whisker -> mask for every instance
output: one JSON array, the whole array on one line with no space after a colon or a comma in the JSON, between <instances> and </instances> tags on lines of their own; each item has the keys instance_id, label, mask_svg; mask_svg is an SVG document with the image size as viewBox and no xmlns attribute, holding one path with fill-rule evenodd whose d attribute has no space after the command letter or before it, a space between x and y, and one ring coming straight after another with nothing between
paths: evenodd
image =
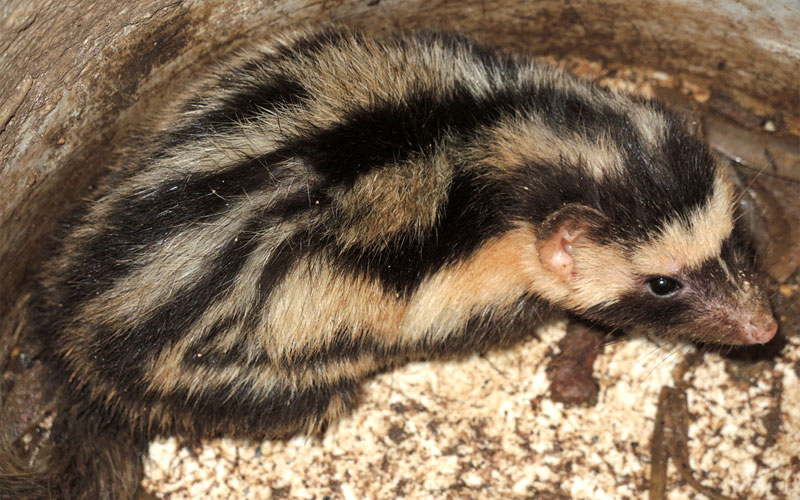
<instances>
[{"instance_id":1,"label":"whisker","mask_svg":"<svg viewBox=\"0 0 800 500\"><path fill-rule=\"evenodd\" d=\"M645 378L649 378L653 372L665 363L683 349L686 348L687 353L690 348L691 350L691 345L683 344L679 343L663 358L658 362L653 367L645 376Z\"/></svg>"},{"instance_id":2,"label":"whisker","mask_svg":"<svg viewBox=\"0 0 800 500\"><path fill-rule=\"evenodd\" d=\"M733 207L737 206L746 193L754 184L757 180L764 172L768 165L766 162L762 168L758 170L750 181L746 186L742 188L740 192L733 201L732 204Z\"/></svg>"},{"instance_id":3,"label":"whisker","mask_svg":"<svg viewBox=\"0 0 800 500\"><path fill-rule=\"evenodd\" d=\"M653 349L641 356L635 361L633 366L638 366L643 364L648 357L652 356L656 352L663 349L666 344L656 343Z\"/></svg>"}]
</instances>

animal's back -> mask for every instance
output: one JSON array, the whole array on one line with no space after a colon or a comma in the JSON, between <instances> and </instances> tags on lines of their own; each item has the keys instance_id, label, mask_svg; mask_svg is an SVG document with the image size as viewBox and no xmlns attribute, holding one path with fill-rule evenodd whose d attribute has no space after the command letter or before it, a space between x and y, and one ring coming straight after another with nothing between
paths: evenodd
<instances>
[{"instance_id":1,"label":"animal's back","mask_svg":"<svg viewBox=\"0 0 800 500\"><path fill-rule=\"evenodd\" d=\"M54 332L55 355L89 396L138 424L186 432L271 435L315 427L352 404L358 380L395 359L437 350L459 351L447 345L458 325L442 325L442 314L452 314L454 322L467 322L473 314L436 311L454 290L420 290L426 280L449 264L459 263L510 225L497 203L503 202L499 187L468 167L465 152L479 140L481 130L516 112L530 86L568 82L560 75L476 49L464 39L435 34L374 40L341 29L292 38L250 51L200 85L161 126L149 147L133 153L77 230L68 236L64 250L44 275L51 305L59 311L60 323ZM508 306L530 299L520 290L506 300ZM479 307L467 300L461 308ZM483 306L496 307L496 297Z\"/></svg>"}]
</instances>

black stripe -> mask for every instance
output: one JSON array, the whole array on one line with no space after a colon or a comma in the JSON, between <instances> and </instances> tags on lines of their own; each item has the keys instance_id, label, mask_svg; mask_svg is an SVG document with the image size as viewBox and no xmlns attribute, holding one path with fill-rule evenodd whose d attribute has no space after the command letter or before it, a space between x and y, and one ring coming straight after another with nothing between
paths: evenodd
<instances>
[{"instance_id":1,"label":"black stripe","mask_svg":"<svg viewBox=\"0 0 800 500\"><path fill-rule=\"evenodd\" d=\"M695 308L691 305L691 297L674 297L667 299L660 298L644 292L632 292L623 296L615 303L608 305L598 305L580 313L581 317L593 320L609 326L640 326L649 328L658 333L666 333L671 329L687 322Z\"/></svg>"},{"instance_id":2,"label":"black stripe","mask_svg":"<svg viewBox=\"0 0 800 500\"><path fill-rule=\"evenodd\" d=\"M709 320L700 320L698 315L707 314L715 308L709 308L704 312L703 304L722 304L726 302L735 303L735 289L731 287L728 276L715 255L689 269L682 269L675 278L684 285L680 293L668 298L658 297L650 293L644 283L650 276L641 277L642 290L629 292L613 304L596 306L580 315L614 326L634 325L647 327L659 335L672 331L681 331L680 327L690 325L709 324ZM727 266L737 274L737 278L752 279L750 266L739 260L743 255L736 247L735 237L730 237L723 242L721 255ZM687 332L688 335L701 335L707 333L700 330ZM715 319L717 326L724 324L725 320Z\"/></svg>"},{"instance_id":3,"label":"black stripe","mask_svg":"<svg viewBox=\"0 0 800 500\"><path fill-rule=\"evenodd\" d=\"M281 283L296 261L306 254L309 249L303 247L308 235L304 233L299 233L285 241L273 250L262 271L258 286L259 298L257 305L251 308L251 312L242 322L242 340L226 350L215 347L209 347L209 342L229 329L235 326L237 319L228 317L222 319L213 325L202 338L194 342L192 347L184 356L183 362L188 365L202 365L225 366L239 365L252 367L273 363L266 351L255 354L245 346L250 331L256 328L264 319L265 305L277 285Z\"/></svg>"},{"instance_id":4,"label":"black stripe","mask_svg":"<svg viewBox=\"0 0 800 500\"><path fill-rule=\"evenodd\" d=\"M202 335L200 339L193 341L191 346L184 355L182 362L189 367L198 366L229 366L238 362L245 355L241 345L237 345L227 351L223 351L214 345L209 345L232 328L236 327L237 319L231 316L227 316L220 319L216 322Z\"/></svg>"},{"instance_id":5,"label":"black stripe","mask_svg":"<svg viewBox=\"0 0 800 500\"><path fill-rule=\"evenodd\" d=\"M289 370L301 367L324 366L329 363L339 361L354 361L366 356L371 356L379 367L398 360L407 359L422 359L449 358L469 355L475 352L484 352L491 349L508 347L534 334L534 330L549 314L550 308L544 301L534 295L526 295L521 297L506 311L501 314L493 310L488 310L473 314L459 331L443 336L438 331L422 336L421 340L412 343L387 345L380 342L375 332L361 332L356 336L345 330L336 331L332 340L322 346L293 353L291 357L285 356L276 361L285 369Z\"/></svg>"},{"instance_id":6,"label":"black stripe","mask_svg":"<svg viewBox=\"0 0 800 500\"><path fill-rule=\"evenodd\" d=\"M458 86L446 95L440 95L440 91L421 87L398 101L374 102L366 106L357 107L346 113L338 124L326 129L310 130L306 137L301 137L286 146L287 151L304 159L332 182L349 185L360 175L367 173L373 168L398 163L418 155L430 155L448 132L454 136L469 137L480 127L493 123L506 114L513 113L525 104L526 96L517 91L508 91L485 97L476 97L465 86Z\"/></svg>"},{"instance_id":7,"label":"black stripe","mask_svg":"<svg viewBox=\"0 0 800 500\"><path fill-rule=\"evenodd\" d=\"M127 342L120 342L108 347L105 357L112 363L106 369L113 369L114 359L124 356L127 349L131 348L135 353L118 363L133 373L145 358L183 335L187 327L191 325L216 301L221 300L260 241L257 236L265 227L269 227L276 222L285 220L309 205L308 192L302 190L290 194L281 202L253 216L239 233L229 241L209 266L209 271L202 275L196 283L187 285L173 294L171 300L163 304L149 317L129 332L123 332L119 337L137 345L129 346ZM279 246L265 265L259 285L260 298L264 301L274 287L302 254L294 251L305 236L301 234L288 240ZM262 308L257 306L245 321L244 329L254 327ZM220 328L231 328L233 320L224 319L216 325ZM238 356L235 352L223 355L235 360ZM215 330L209 333L216 335L222 332Z\"/></svg>"},{"instance_id":8,"label":"black stripe","mask_svg":"<svg viewBox=\"0 0 800 500\"><path fill-rule=\"evenodd\" d=\"M187 328L191 325L216 301L221 299L231 286L252 252L258 245L260 241L257 237L258 231L263 225L262 214L252 218L242 231L230 240L209 266L209 270L194 283L183 286L172 295L170 300L159 307L130 330L116 333L114 342L107 342L102 336L96 337L96 349L102 358L97 360L97 368L112 380L120 376L128 380L140 380L147 361L162 351L164 347L185 335ZM103 325L99 325L98 331L109 330Z\"/></svg>"},{"instance_id":9,"label":"black stripe","mask_svg":"<svg viewBox=\"0 0 800 500\"><path fill-rule=\"evenodd\" d=\"M320 31L304 36L293 41L288 44L282 44L277 47L277 51L280 56L286 59L297 61L303 59L309 59L322 52L331 48L339 46L344 46L349 42L353 44L359 44L363 42L363 37L360 33L354 32L350 32L344 29L333 27L329 27Z\"/></svg>"},{"instance_id":10,"label":"black stripe","mask_svg":"<svg viewBox=\"0 0 800 500\"><path fill-rule=\"evenodd\" d=\"M373 356L378 364L390 359L417 351L399 345L388 348L380 344L369 334L362 334L355 340L347 330L340 330L334 333L333 339L323 345L312 348L305 346L295 351L290 355L285 355L273 360L266 352L251 353L242 341L226 350L213 347L199 347L186 353L182 361L186 366L215 366L219 368L236 366L242 369L270 365L289 371L311 368L323 368L331 362L354 361L364 356Z\"/></svg>"},{"instance_id":11,"label":"black stripe","mask_svg":"<svg viewBox=\"0 0 800 500\"><path fill-rule=\"evenodd\" d=\"M145 195L139 195L122 200L116 204L108 221L109 226L136 232L139 237L144 237L144 244L149 244L179 230L183 230L186 223L207 219L225 213L225 209L235 199L244 197L251 193L276 185L286 171L278 167L280 162L286 160L286 156L280 151L274 151L233 165L223 170L202 174L189 174L163 182Z\"/></svg>"},{"instance_id":12,"label":"black stripe","mask_svg":"<svg viewBox=\"0 0 800 500\"><path fill-rule=\"evenodd\" d=\"M206 390L191 394L186 390L172 391L164 400L157 395L150 395L150 399L164 404L169 412L177 416L192 415L188 428L171 429L175 432L195 434L199 428L200 437L246 437L250 438L283 437L296 433L307 424L317 423L324 417L333 398L339 399L347 409L356 406L359 389L359 382L345 378L333 384L320 384L300 390L276 389L268 397L255 398L251 382L245 381L241 384Z\"/></svg>"},{"instance_id":13,"label":"black stripe","mask_svg":"<svg viewBox=\"0 0 800 500\"><path fill-rule=\"evenodd\" d=\"M625 170L617 175L611 175L596 188L597 200L594 206L606 215L619 240L628 241L641 241L653 236L656 229L666 222L674 220L679 217L688 218L694 210L708 203L712 194L716 170L715 162L707 146L678 126L668 121L667 141L652 155L642 150L638 156L627 161Z\"/></svg>"},{"instance_id":14,"label":"black stripe","mask_svg":"<svg viewBox=\"0 0 800 500\"><path fill-rule=\"evenodd\" d=\"M600 138L609 138L614 141L627 160L632 161L642 154L643 150L635 128L627 115L616 111L607 102L611 96L609 90L588 85L584 87L591 100L587 100L583 95L546 85L531 90L529 108L558 133L568 136L576 132L591 141Z\"/></svg>"},{"instance_id":15,"label":"black stripe","mask_svg":"<svg viewBox=\"0 0 800 500\"><path fill-rule=\"evenodd\" d=\"M582 110L581 114L588 129L600 134L605 127L623 154L623 164L609 171L600 182L587 173L590 169L580 164L576 165L557 160L549 163L529 163L510 184L520 200L513 204L513 218L540 223L550 214L567 204L580 204L594 208L606 216L607 222L601 241L613 241L634 244L652 237L662 224L679 216L688 217L697 207L707 203L712 193L716 170L714 161L707 147L677 124L673 117L666 115L667 139L655 152L644 147L627 118L614 113ZM566 106L573 111L556 113L556 124L578 110L577 106Z\"/></svg>"},{"instance_id":16,"label":"black stripe","mask_svg":"<svg viewBox=\"0 0 800 500\"><path fill-rule=\"evenodd\" d=\"M301 349L293 351L291 355L284 355L276 361L284 369L289 370L310 367L323 367L331 362L344 361L354 361L363 356L377 354L380 358L382 354L380 347L370 333L363 333L355 338L348 330L340 329L335 332L332 339L324 345L312 348L305 346Z\"/></svg>"},{"instance_id":17,"label":"black stripe","mask_svg":"<svg viewBox=\"0 0 800 500\"><path fill-rule=\"evenodd\" d=\"M447 264L468 257L486 241L507 229L510 225L502 212L506 200L504 191L498 186L484 183L465 174L460 174L453 180L445 204L439 209L435 225L421 239L404 232L394 235L381 245L342 247L333 236L319 234L311 239L317 251L324 252L327 257L352 273L378 279L390 291L409 296L427 276L437 271Z\"/></svg>"},{"instance_id":18,"label":"black stripe","mask_svg":"<svg viewBox=\"0 0 800 500\"><path fill-rule=\"evenodd\" d=\"M284 75L273 75L269 81L264 81L237 91L228 95L223 99L222 106L214 110L210 114L200 118L211 125L217 130L220 124L244 121L257 115L271 111L286 105L300 104L310 97L308 92L302 84Z\"/></svg>"},{"instance_id":19,"label":"black stripe","mask_svg":"<svg viewBox=\"0 0 800 500\"><path fill-rule=\"evenodd\" d=\"M302 104L310 97L304 86L298 82L284 75L270 75L262 70L261 74L251 75L241 75L242 79L231 83L233 87L212 107L198 116L193 116L188 123L169 133L161 142L160 149L153 155L158 158L169 156L172 149L185 143L228 132L237 124L288 105ZM196 99L192 102L202 107L203 99ZM260 83L250 83L255 79L260 79Z\"/></svg>"},{"instance_id":20,"label":"black stripe","mask_svg":"<svg viewBox=\"0 0 800 500\"><path fill-rule=\"evenodd\" d=\"M368 335L363 335L354 341L349 333L343 329L335 333L333 339L324 345L312 349L307 346L296 351L290 355L284 355L274 361L267 353L262 351L254 355L246 346L244 342L240 342L225 350L217 347L209 347L207 340L211 340L211 333L186 354L182 361L187 367L200 366L215 366L219 368L236 366L240 369L251 368L267 365L278 366L287 371L318 367L323 367L330 362L348 360L353 361L365 355L377 355L383 358L387 356L384 348Z\"/></svg>"},{"instance_id":21,"label":"black stripe","mask_svg":"<svg viewBox=\"0 0 800 500\"><path fill-rule=\"evenodd\" d=\"M505 116L530 113L543 117L549 126L565 132L579 130L591 138L610 135L632 155L640 154L642 150L632 126L627 117L606 106L589 104L580 96L551 87L537 87L532 81L514 86L510 84L485 96L477 96L463 84L446 91L430 88L421 83L417 89L411 91L400 101L375 101L367 105L357 106L345 113L339 124L326 129L310 129L306 135L287 143L285 151L305 159L333 182L347 185L373 168L397 163L419 155L429 155L448 133L455 141L470 141L478 129L491 125ZM597 94L605 91L593 89Z\"/></svg>"},{"instance_id":22,"label":"black stripe","mask_svg":"<svg viewBox=\"0 0 800 500\"><path fill-rule=\"evenodd\" d=\"M521 169L519 174L511 179L508 185L510 190L515 193L518 199L508 205L511 218L523 221L531 220L538 224L543 222L545 218L567 204L576 203L598 208L601 202L601 193L598 182L586 173L582 165L577 165L556 159L551 162L530 162Z\"/></svg>"},{"instance_id":23,"label":"black stripe","mask_svg":"<svg viewBox=\"0 0 800 500\"><path fill-rule=\"evenodd\" d=\"M281 283L291 269L295 262L314 250L314 246L310 242L312 231L304 230L296 233L280 243L272 252L263 267L258 284L258 303L252 310L250 317L246 319L246 324L254 328L262 318L257 317L263 310L275 288ZM327 210L331 203L330 197L318 186L309 186L306 190L301 189L289 194L269 212L270 218L278 225L282 222L287 221L304 211L311 210L321 213Z\"/></svg>"},{"instance_id":24,"label":"black stripe","mask_svg":"<svg viewBox=\"0 0 800 500\"><path fill-rule=\"evenodd\" d=\"M493 309L474 312L460 330L443 338L437 335L429 334L416 346L416 350L429 357L446 358L465 356L478 352L484 353L490 350L506 348L535 335L535 328L551 315L551 307L544 300L533 294L526 294L517 299L511 307L502 313Z\"/></svg>"},{"instance_id":25,"label":"black stripe","mask_svg":"<svg viewBox=\"0 0 800 500\"><path fill-rule=\"evenodd\" d=\"M73 266L66 281L70 293L64 305L66 315L72 315L75 307L89 297L99 295L113 286L114 282L132 270L137 258L152 250L152 246L169 237L184 231L189 223L216 223L226 216L228 205L247 195L273 185L280 181L286 172L276 167L285 157L278 151L248 160L223 171L210 174L171 180L158 185L148 195L127 198L116 203L111 208L105 231L94 235L85 245L80 263Z\"/></svg>"},{"instance_id":26,"label":"black stripe","mask_svg":"<svg viewBox=\"0 0 800 500\"><path fill-rule=\"evenodd\" d=\"M379 333L363 331L356 335L345 329L337 330L329 341L321 345L312 347L306 346L272 361L265 353L249 358L244 345L238 345L227 351L199 350L184 360L189 365L207 364L224 367L237 365L253 367L269 364L288 371L312 368L323 368L331 362L355 361L364 357L372 357L378 367L385 366L399 359L427 359L468 355L474 352L509 346L532 335L535 329L549 314L550 307L541 299L532 295L526 295L519 298L513 306L501 313L489 310L473 314L459 330L443 337L440 332L430 333L415 343L386 345L379 341Z\"/></svg>"},{"instance_id":27,"label":"black stripe","mask_svg":"<svg viewBox=\"0 0 800 500\"><path fill-rule=\"evenodd\" d=\"M289 44L279 45L276 49L277 54L264 53L238 67L234 67L218 75L201 94L190 99L180 108L179 115L186 115L201 111L210 103L219 102L189 122L161 138L159 147L151 154L153 158L158 159L171 156L177 146L220 133L228 133L237 122L253 118L263 113L273 111L284 105L295 105L304 103L311 97L306 88L297 80L281 72L281 68L288 60L297 62L305 58L312 58L316 54L348 39L357 40L362 37L357 34L348 34L344 29L328 28L299 39ZM219 94L220 89L227 91L221 98Z\"/></svg>"},{"instance_id":28,"label":"black stripe","mask_svg":"<svg viewBox=\"0 0 800 500\"><path fill-rule=\"evenodd\" d=\"M308 253L312 248L307 244L308 236L306 233L302 232L291 237L283 242L273 250L268 260L263 267L259 282L259 298L258 307L254 308L254 313L257 314L267 302L276 286L280 284L292 268L293 264ZM260 318L251 318L250 324L254 324Z\"/></svg>"},{"instance_id":29,"label":"black stripe","mask_svg":"<svg viewBox=\"0 0 800 500\"><path fill-rule=\"evenodd\" d=\"M722 242L720 254L730 269L734 269L745 274L740 281L742 282L753 279L754 270L758 267L760 256L755 248L752 234L748 227L749 223L746 218L737 216L735 219L734 227L730 235Z\"/></svg>"}]
</instances>

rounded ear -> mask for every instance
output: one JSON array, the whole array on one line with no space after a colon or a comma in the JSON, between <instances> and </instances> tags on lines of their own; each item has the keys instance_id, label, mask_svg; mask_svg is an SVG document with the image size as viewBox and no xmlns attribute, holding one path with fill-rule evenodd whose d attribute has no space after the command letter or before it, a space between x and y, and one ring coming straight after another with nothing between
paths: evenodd
<instances>
[{"instance_id":1,"label":"rounded ear","mask_svg":"<svg viewBox=\"0 0 800 500\"><path fill-rule=\"evenodd\" d=\"M561 282L568 283L573 279L575 255L582 249L595 243L591 239L592 233L602 227L606 219L600 212L584 205L574 204L569 204L550 214L541 225L538 232L536 245L540 262L543 268L557 277Z\"/></svg>"}]
</instances>

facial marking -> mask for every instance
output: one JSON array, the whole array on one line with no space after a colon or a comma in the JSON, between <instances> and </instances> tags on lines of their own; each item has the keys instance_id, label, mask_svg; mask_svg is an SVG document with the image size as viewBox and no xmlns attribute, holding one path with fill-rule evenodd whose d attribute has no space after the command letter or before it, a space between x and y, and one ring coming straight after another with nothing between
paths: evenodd
<instances>
[{"instance_id":1,"label":"facial marking","mask_svg":"<svg viewBox=\"0 0 800 500\"><path fill-rule=\"evenodd\" d=\"M727 264L720 255L717 260L721 268L724 272L728 280L732 284L736 285L736 279L732 274Z\"/></svg>"},{"instance_id":2,"label":"facial marking","mask_svg":"<svg viewBox=\"0 0 800 500\"><path fill-rule=\"evenodd\" d=\"M713 194L707 202L693 211L687 219L673 219L663 226L657 237L639 248L632 257L633 267L635 271L645 275L674 275L682 269L697 267L710 258L719 256L722 244L732 232L733 222L731 200L733 199L732 188L726 180L720 178L715 181Z\"/></svg>"}]
</instances>

